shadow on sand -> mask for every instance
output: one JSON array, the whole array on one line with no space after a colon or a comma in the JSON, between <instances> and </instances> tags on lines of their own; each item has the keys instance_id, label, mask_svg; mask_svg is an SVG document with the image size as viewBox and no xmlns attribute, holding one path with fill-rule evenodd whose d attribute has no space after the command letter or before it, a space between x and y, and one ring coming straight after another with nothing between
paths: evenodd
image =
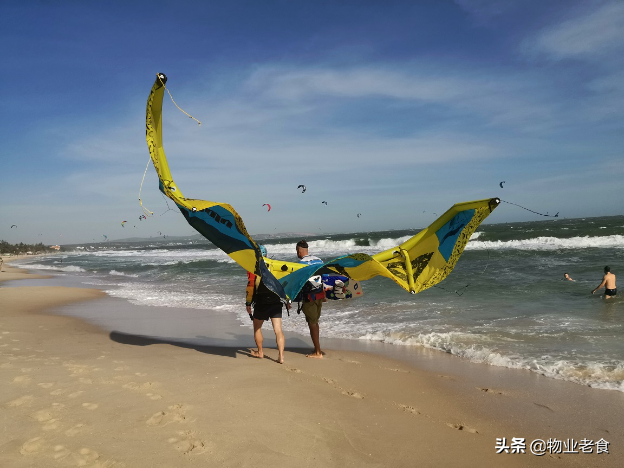
<instances>
[{"instance_id":1,"label":"shadow on sand","mask_svg":"<svg viewBox=\"0 0 624 468\"><path fill-rule=\"evenodd\" d=\"M121 344L136 346L144 346L164 344L197 351L202 353L233 358L237 357L237 355L241 355L256 359L251 353L251 349L256 349L245 346L226 346L206 345L181 341L160 337L156 337L126 333L113 330L109 335L111 340ZM299 348L287 348L288 352L305 355L310 352L310 347L303 347ZM276 360L265 354L265 358L277 362ZM266 349L274 350L274 347L269 347L265 346ZM207 337L199 337L197 338L207 340Z\"/></svg>"}]
</instances>

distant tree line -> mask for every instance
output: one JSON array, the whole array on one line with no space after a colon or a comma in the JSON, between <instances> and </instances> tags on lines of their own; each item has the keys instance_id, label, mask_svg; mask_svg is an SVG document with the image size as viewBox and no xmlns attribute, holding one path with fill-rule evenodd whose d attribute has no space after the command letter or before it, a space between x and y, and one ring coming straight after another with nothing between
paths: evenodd
<instances>
[{"instance_id":1,"label":"distant tree line","mask_svg":"<svg viewBox=\"0 0 624 468\"><path fill-rule=\"evenodd\" d=\"M16 244L10 244L4 240L0 240L0 254L3 255L11 254L14 255L24 255L28 252L34 254L55 252L55 250L41 243L35 244L26 244L22 243Z\"/></svg>"}]
</instances>

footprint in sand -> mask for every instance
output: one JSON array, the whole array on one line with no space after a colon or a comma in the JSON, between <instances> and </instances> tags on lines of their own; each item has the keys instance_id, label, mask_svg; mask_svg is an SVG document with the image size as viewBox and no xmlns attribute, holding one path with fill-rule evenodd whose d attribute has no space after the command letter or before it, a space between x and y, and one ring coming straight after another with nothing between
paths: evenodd
<instances>
[{"instance_id":1,"label":"footprint in sand","mask_svg":"<svg viewBox=\"0 0 624 468\"><path fill-rule=\"evenodd\" d=\"M20 384L24 384L24 385L28 384L32 380L30 376L26 375L22 375L22 376L15 377L13 380L13 383Z\"/></svg>"},{"instance_id":2,"label":"footprint in sand","mask_svg":"<svg viewBox=\"0 0 624 468\"><path fill-rule=\"evenodd\" d=\"M55 384L53 383L40 383L37 385L45 389L52 387Z\"/></svg>"},{"instance_id":3,"label":"footprint in sand","mask_svg":"<svg viewBox=\"0 0 624 468\"><path fill-rule=\"evenodd\" d=\"M446 423L446 425L454 429L471 433L476 434L479 432L475 429L460 423Z\"/></svg>"},{"instance_id":4,"label":"footprint in sand","mask_svg":"<svg viewBox=\"0 0 624 468\"><path fill-rule=\"evenodd\" d=\"M124 385L123 384L123 388L137 391L143 391L151 389L158 384L155 383L149 382L147 382L141 384L134 382L130 382Z\"/></svg>"},{"instance_id":5,"label":"footprint in sand","mask_svg":"<svg viewBox=\"0 0 624 468\"><path fill-rule=\"evenodd\" d=\"M189 454L198 455L206 451L206 443L197 437L196 433L192 431L178 431L178 437L174 437L167 440L176 450L185 454Z\"/></svg>"},{"instance_id":6,"label":"footprint in sand","mask_svg":"<svg viewBox=\"0 0 624 468\"><path fill-rule=\"evenodd\" d=\"M98 404L92 403L83 403L82 406L87 409L90 410L94 410L98 408L99 406Z\"/></svg>"},{"instance_id":7,"label":"footprint in sand","mask_svg":"<svg viewBox=\"0 0 624 468\"><path fill-rule=\"evenodd\" d=\"M62 445L56 445L54 448L53 458L58 461L63 461L75 466L87 466L96 461L99 457L98 453L88 448L82 448L75 452Z\"/></svg>"},{"instance_id":8,"label":"footprint in sand","mask_svg":"<svg viewBox=\"0 0 624 468\"><path fill-rule=\"evenodd\" d=\"M324 377L323 380L329 384L333 384L337 382L336 381L331 379L327 378Z\"/></svg>"},{"instance_id":9,"label":"footprint in sand","mask_svg":"<svg viewBox=\"0 0 624 468\"><path fill-rule=\"evenodd\" d=\"M302 373L302 371L296 368L294 368L286 367L286 371L287 370L294 373Z\"/></svg>"},{"instance_id":10,"label":"footprint in sand","mask_svg":"<svg viewBox=\"0 0 624 468\"><path fill-rule=\"evenodd\" d=\"M158 400L162 399L162 396L157 394L147 393L146 396L152 400Z\"/></svg>"},{"instance_id":11,"label":"footprint in sand","mask_svg":"<svg viewBox=\"0 0 624 468\"><path fill-rule=\"evenodd\" d=\"M29 416L39 422L49 422L56 421L55 417L58 413L58 412L64 408L64 405L59 403L53 403L52 408L43 409L35 412Z\"/></svg>"},{"instance_id":12,"label":"footprint in sand","mask_svg":"<svg viewBox=\"0 0 624 468\"><path fill-rule=\"evenodd\" d=\"M66 436L71 437L78 435L79 433L83 431L84 424L79 423L66 430L64 433Z\"/></svg>"},{"instance_id":13,"label":"footprint in sand","mask_svg":"<svg viewBox=\"0 0 624 468\"><path fill-rule=\"evenodd\" d=\"M83 424L76 424L71 427L65 431L65 435L68 437L73 437L79 434L85 429L82 428L86 426Z\"/></svg>"},{"instance_id":14,"label":"footprint in sand","mask_svg":"<svg viewBox=\"0 0 624 468\"><path fill-rule=\"evenodd\" d=\"M29 440L22 445L19 451L23 455L29 455L39 453L43 451L47 448L49 444L44 438L40 437L36 437Z\"/></svg>"},{"instance_id":15,"label":"footprint in sand","mask_svg":"<svg viewBox=\"0 0 624 468\"><path fill-rule=\"evenodd\" d=\"M45 431L50 431L54 430L54 431L58 430L61 425L61 422L57 419L51 419L41 426L41 429Z\"/></svg>"},{"instance_id":16,"label":"footprint in sand","mask_svg":"<svg viewBox=\"0 0 624 468\"><path fill-rule=\"evenodd\" d=\"M66 396L68 396L68 398L76 398L85 392L83 391L77 391L72 393Z\"/></svg>"},{"instance_id":17,"label":"footprint in sand","mask_svg":"<svg viewBox=\"0 0 624 468\"><path fill-rule=\"evenodd\" d=\"M34 399L35 398L31 395L27 395L20 397L7 403L7 406L12 407L16 407L24 405L28 405L31 404Z\"/></svg>"},{"instance_id":18,"label":"footprint in sand","mask_svg":"<svg viewBox=\"0 0 624 468\"><path fill-rule=\"evenodd\" d=\"M160 411L152 415L146 422L147 426L162 426L177 422L184 422L186 419L186 410L185 406L180 404L176 404L168 408L169 411Z\"/></svg>"},{"instance_id":19,"label":"footprint in sand","mask_svg":"<svg viewBox=\"0 0 624 468\"><path fill-rule=\"evenodd\" d=\"M50 391L50 395L57 396L62 394L66 392L65 391L64 389L57 389L51 392Z\"/></svg>"},{"instance_id":20,"label":"footprint in sand","mask_svg":"<svg viewBox=\"0 0 624 468\"><path fill-rule=\"evenodd\" d=\"M396 405L405 412L408 413L415 415L417 415L421 413L415 408L409 405L399 404L400 405Z\"/></svg>"},{"instance_id":21,"label":"footprint in sand","mask_svg":"<svg viewBox=\"0 0 624 468\"><path fill-rule=\"evenodd\" d=\"M351 391L343 390L341 393L341 394L352 397L358 399L364 399L364 396L361 394L360 393Z\"/></svg>"},{"instance_id":22,"label":"footprint in sand","mask_svg":"<svg viewBox=\"0 0 624 468\"><path fill-rule=\"evenodd\" d=\"M409 373L409 371L398 368L381 368L383 369L395 372L408 373Z\"/></svg>"},{"instance_id":23,"label":"footprint in sand","mask_svg":"<svg viewBox=\"0 0 624 468\"><path fill-rule=\"evenodd\" d=\"M82 378L78 379L79 382L85 384L91 384L93 383L92 379L88 378Z\"/></svg>"},{"instance_id":24,"label":"footprint in sand","mask_svg":"<svg viewBox=\"0 0 624 468\"><path fill-rule=\"evenodd\" d=\"M486 388L476 387L480 390L485 393L501 395L504 395L504 393L500 391L489 388Z\"/></svg>"}]
</instances>

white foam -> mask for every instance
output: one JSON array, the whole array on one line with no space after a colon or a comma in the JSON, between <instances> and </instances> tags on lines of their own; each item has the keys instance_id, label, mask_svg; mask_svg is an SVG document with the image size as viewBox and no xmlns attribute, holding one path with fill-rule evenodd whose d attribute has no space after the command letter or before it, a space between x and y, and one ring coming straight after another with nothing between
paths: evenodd
<instances>
[{"instance_id":1,"label":"white foam","mask_svg":"<svg viewBox=\"0 0 624 468\"><path fill-rule=\"evenodd\" d=\"M500 241L474 241L467 244L466 250L507 250L511 249L522 250L532 250L536 251L545 250L571 249L590 248L624 248L624 236L620 235L612 235L610 236L590 236L566 238L548 237L540 237L522 240Z\"/></svg>"},{"instance_id":2,"label":"white foam","mask_svg":"<svg viewBox=\"0 0 624 468\"><path fill-rule=\"evenodd\" d=\"M476 334L468 334L456 332L419 334L415 336L400 332L368 332L359 339L377 341L396 345L419 346L440 350L464 358L476 363L481 363L496 366L529 370L553 378L569 381L596 388L624 391L624 362L619 361L609 362L585 361L576 361L554 358L549 356L533 357L525 357L518 355L506 355L474 341L489 341L487 337Z\"/></svg>"},{"instance_id":3,"label":"white foam","mask_svg":"<svg viewBox=\"0 0 624 468\"><path fill-rule=\"evenodd\" d=\"M71 265L64 266L60 266L60 264L51 265L33 264L23 264L24 267L28 269L44 270L48 270L68 272L86 272L86 270L80 267Z\"/></svg>"},{"instance_id":4,"label":"white foam","mask_svg":"<svg viewBox=\"0 0 624 468\"><path fill-rule=\"evenodd\" d=\"M134 277L138 277L138 275L134 274L125 273L114 270L112 270L108 273L111 275L122 276Z\"/></svg>"}]
</instances>

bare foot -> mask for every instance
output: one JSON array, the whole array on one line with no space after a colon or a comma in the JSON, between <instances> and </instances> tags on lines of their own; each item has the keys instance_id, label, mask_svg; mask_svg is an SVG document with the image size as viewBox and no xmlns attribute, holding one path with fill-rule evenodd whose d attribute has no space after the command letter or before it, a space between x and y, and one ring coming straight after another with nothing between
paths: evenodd
<instances>
[{"instance_id":1,"label":"bare foot","mask_svg":"<svg viewBox=\"0 0 624 468\"><path fill-rule=\"evenodd\" d=\"M307 354L306 357L311 358L321 359L323 358L323 354L322 353L320 354L313 353L311 354Z\"/></svg>"},{"instance_id":2,"label":"bare foot","mask_svg":"<svg viewBox=\"0 0 624 468\"><path fill-rule=\"evenodd\" d=\"M256 358L264 358L264 357L263 353L261 353L256 350L250 350L251 355Z\"/></svg>"},{"instance_id":3,"label":"bare foot","mask_svg":"<svg viewBox=\"0 0 624 468\"><path fill-rule=\"evenodd\" d=\"M283 364L284 363L284 359L283 356L280 356L277 361L279 364Z\"/></svg>"}]
</instances>

